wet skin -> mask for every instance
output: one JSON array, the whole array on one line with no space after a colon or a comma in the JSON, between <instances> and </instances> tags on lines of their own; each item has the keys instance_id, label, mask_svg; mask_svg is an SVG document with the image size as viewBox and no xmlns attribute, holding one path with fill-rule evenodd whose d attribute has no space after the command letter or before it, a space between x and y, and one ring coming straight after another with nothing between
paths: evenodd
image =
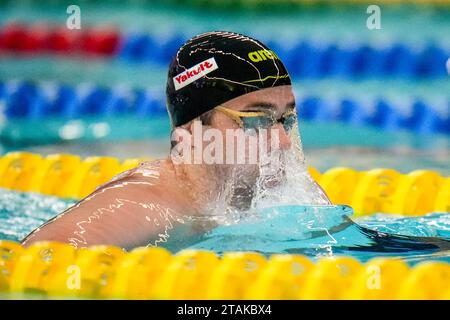
<instances>
[{"instance_id":1,"label":"wet skin","mask_svg":"<svg viewBox=\"0 0 450 320\"><path fill-rule=\"evenodd\" d=\"M171 231L187 221L188 216L200 214L205 211L205 204L211 205L215 198L214 193L220 191L224 182L217 168L213 165L173 164L170 157L163 160L142 164L138 167L120 175L111 181L99 187L96 191L31 233L23 241L23 245L27 246L35 242L47 240L69 243L77 248L100 244L115 245L126 249L130 249L138 246L157 245L170 239ZM277 119L285 112L294 107L294 98L291 86L280 86L253 92L228 101L222 106L239 111L256 111L267 109L274 113ZM235 121L220 112L214 112L209 125L222 131L239 127ZM281 124L276 124L279 134L280 148L287 149L291 147L291 140ZM193 233L204 231L204 226L191 226L189 231ZM254 181L254 169L249 169L249 181ZM191 123L182 127L192 133Z\"/></svg>"}]
</instances>

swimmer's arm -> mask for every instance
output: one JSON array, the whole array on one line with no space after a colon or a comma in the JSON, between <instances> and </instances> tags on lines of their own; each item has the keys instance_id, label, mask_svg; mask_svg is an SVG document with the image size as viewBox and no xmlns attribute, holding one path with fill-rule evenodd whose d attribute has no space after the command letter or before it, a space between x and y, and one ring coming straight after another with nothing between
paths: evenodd
<instances>
[{"instance_id":1,"label":"swimmer's arm","mask_svg":"<svg viewBox=\"0 0 450 320\"><path fill-rule=\"evenodd\" d=\"M144 182L134 181L124 181L128 184L123 188L123 181L116 181L106 185L34 231L23 240L22 244L26 246L38 241L55 241L69 243L75 247L85 247L98 244L115 245L127 249L139 246L145 246L153 241L157 241L159 236L169 233L179 222L180 218L178 214L163 204L155 195L154 189L150 186L146 186Z\"/></svg>"}]
</instances>

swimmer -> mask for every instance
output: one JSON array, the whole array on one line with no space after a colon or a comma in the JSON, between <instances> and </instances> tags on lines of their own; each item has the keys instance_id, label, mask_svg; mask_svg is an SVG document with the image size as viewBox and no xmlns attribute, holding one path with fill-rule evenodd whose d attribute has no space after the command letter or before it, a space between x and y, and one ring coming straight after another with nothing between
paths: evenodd
<instances>
[{"instance_id":1,"label":"swimmer","mask_svg":"<svg viewBox=\"0 0 450 320\"><path fill-rule=\"evenodd\" d=\"M240 34L229 32L208 32L188 40L177 52L169 67L166 90L167 106L172 126L171 153L166 159L144 163L115 177L110 181L98 187L94 192L29 234L21 243L26 246L38 241L56 241L68 243L77 248L100 244L115 245L127 250L140 246L155 246L196 235L214 227L218 220L213 218L248 210L259 196L284 184L291 174L287 174L286 155L292 151L297 155L296 162L304 162L298 135L295 101L288 72L278 56L261 42ZM305 170L309 188L315 192L324 204L330 203L327 197ZM241 144L235 141L239 136L245 138ZM296 195L297 200L301 193L300 189ZM229 143L231 139L237 143Z\"/></svg>"}]
</instances>

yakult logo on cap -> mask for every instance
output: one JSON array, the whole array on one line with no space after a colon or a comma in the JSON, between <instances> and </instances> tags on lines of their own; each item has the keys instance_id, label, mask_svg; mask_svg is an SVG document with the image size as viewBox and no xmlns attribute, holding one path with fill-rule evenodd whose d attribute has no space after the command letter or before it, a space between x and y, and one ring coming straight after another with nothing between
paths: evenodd
<instances>
[{"instance_id":1,"label":"yakult logo on cap","mask_svg":"<svg viewBox=\"0 0 450 320\"><path fill-rule=\"evenodd\" d=\"M196 80L219 68L214 58L209 59L204 61L194 66L174 77L173 78L174 85L176 91L188 85Z\"/></svg>"}]
</instances>

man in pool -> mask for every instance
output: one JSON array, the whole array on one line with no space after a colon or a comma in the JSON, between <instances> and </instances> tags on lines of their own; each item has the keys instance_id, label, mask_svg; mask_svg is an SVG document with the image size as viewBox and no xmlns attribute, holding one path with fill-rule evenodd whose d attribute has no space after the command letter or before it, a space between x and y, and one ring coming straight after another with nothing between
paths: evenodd
<instances>
[{"instance_id":1,"label":"man in pool","mask_svg":"<svg viewBox=\"0 0 450 320\"><path fill-rule=\"evenodd\" d=\"M35 230L23 240L23 245L45 240L67 242L78 248L98 244L114 245L129 249L139 246L158 245L170 241L180 241L211 228L228 215L249 210L258 195L283 184L288 176L286 172L286 153L293 150L301 153L300 141L295 139L298 135L294 97L288 72L276 54L260 42L244 35L228 32L209 32L197 36L187 41L178 51L169 68L166 93L168 110L172 125L172 147L170 156L163 160L143 163L133 169L118 175L73 206ZM311 190L320 194L318 203L327 204L328 200L314 181L306 172ZM228 143L244 136L243 143ZM266 146L266 152L262 151L261 145ZM295 158L298 163L303 158Z\"/></svg>"}]
</instances>

